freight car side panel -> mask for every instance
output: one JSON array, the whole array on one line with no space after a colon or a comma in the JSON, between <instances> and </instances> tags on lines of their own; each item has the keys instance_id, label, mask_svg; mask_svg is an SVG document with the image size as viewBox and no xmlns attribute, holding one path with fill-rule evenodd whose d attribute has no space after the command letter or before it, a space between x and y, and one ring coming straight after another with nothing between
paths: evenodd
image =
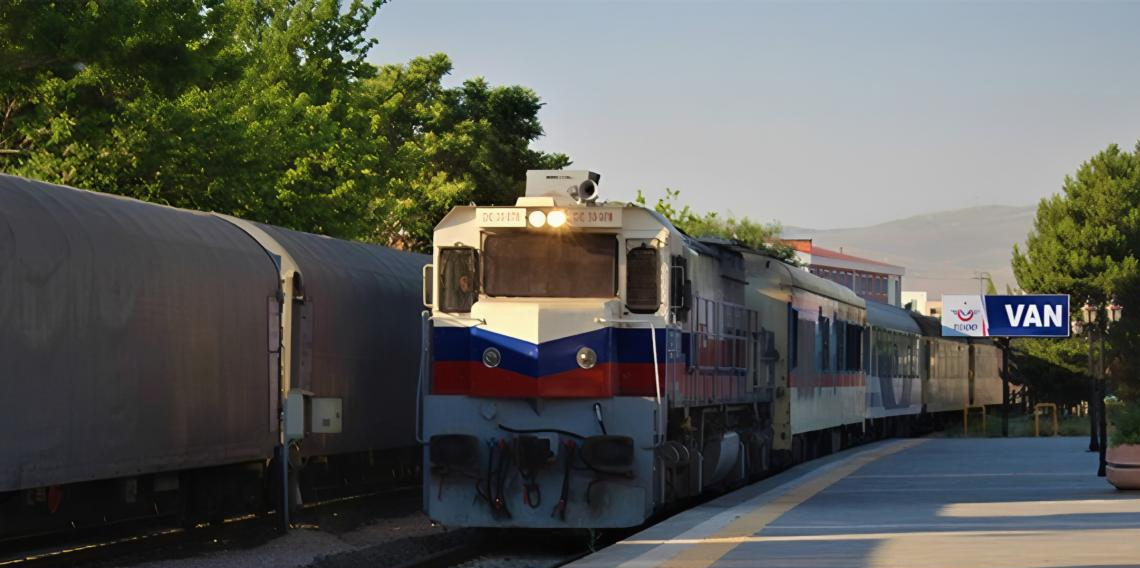
<instances>
[{"instance_id":1,"label":"freight car side panel","mask_svg":"<svg viewBox=\"0 0 1140 568\"><path fill-rule=\"evenodd\" d=\"M420 273L431 257L371 245L346 241L259 224L294 257L302 276L302 300L296 307L295 338L292 387L307 390L315 397L342 398L342 432L337 434L309 434L302 444L303 456L326 455L415 446L415 393L419 367L422 305Z\"/></svg>"},{"instance_id":2,"label":"freight car side panel","mask_svg":"<svg viewBox=\"0 0 1140 568\"><path fill-rule=\"evenodd\" d=\"M264 251L243 232L217 217L0 175L0 424L0 491L267 458L276 438L271 412L276 368L271 365L272 305L278 289L276 268Z\"/></svg>"}]
</instances>

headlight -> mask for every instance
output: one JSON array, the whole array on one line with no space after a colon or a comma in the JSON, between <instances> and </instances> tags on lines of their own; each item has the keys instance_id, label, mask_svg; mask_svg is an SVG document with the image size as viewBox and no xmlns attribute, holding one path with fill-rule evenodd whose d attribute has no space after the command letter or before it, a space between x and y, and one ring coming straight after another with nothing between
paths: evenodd
<instances>
[{"instance_id":1,"label":"headlight","mask_svg":"<svg viewBox=\"0 0 1140 568\"><path fill-rule=\"evenodd\" d=\"M595 351L588 347L582 347L577 351L576 358L577 364L584 369L591 369L597 364L597 355Z\"/></svg>"},{"instance_id":2,"label":"headlight","mask_svg":"<svg viewBox=\"0 0 1140 568\"><path fill-rule=\"evenodd\" d=\"M529 213L528 218L529 222L533 227L538 228L543 227L546 223L546 214L542 211L536 210Z\"/></svg>"},{"instance_id":3,"label":"headlight","mask_svg":"<svg viewBox=\"0 0 1140 568\"><path fill-rule=\"evenodd\" d=\"M485 366L489 368L496 368L501 362L501 354L498 349L491 347L485 350L482 355L482 361Z\"/></svg>"},{"instance_id":4,"label":"headlight","mask_svg":"<svg viewBox=\"0 0 1140 568\"><path fill-rule=\"evenodd\" d=\"M546 220L549 225L553 228L558 228L565 224L567 217L565 212L561 210L553 210L547 215Z\"/></svg>"}]
</instances>

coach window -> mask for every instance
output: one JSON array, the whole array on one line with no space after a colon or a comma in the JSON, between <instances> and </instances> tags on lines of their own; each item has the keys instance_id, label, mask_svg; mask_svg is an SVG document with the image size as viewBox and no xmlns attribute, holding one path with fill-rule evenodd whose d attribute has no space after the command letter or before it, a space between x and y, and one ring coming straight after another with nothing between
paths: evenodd
<instances>
[{"instance_id":1,"label":"coach window","mask_svg":"<svg viewBox=\"0 0 1140 568\"><path fill-rule=\"evenodd\" d=\"M836 364L836 371L846 371L846 346L845 344L847 323L836 319L835 326Z\"/></svg>"},{"instance_id":2,"label":"coach window","mask_svg":"<svg viewBox=\"0 0 1140 568\"><path fill-rule=\"evenodd\" d=\"M791 336L790 343L790 354L789 361L791 369L796 369L799 364L799 322L798 311L789 306L789 332Z\"/></svg>"},{"instance_id":3,"label":"coach window","mask_svg":"<svg viewBox=\"0 0 1140 568\"><path fill-rule=\"evenodd\" d=\"M470 312L472 305L477 300L478 288L479 257L476 249L469 247L449 247L440 249L439 293L440 297L439 309L444 312L459 313L465 313Z\"/></svg>"},{"instance_id":4,"label":"coach window","mask_svg":"<svg viewBox=\"0 0 1140 568\"><path fill-rule=\"evenodd\" d=\"M627 251L626 266L626 305L629 310L634 313L644 314L656 312L660 306L660 273L658 251L644 242Z\"/></svg>"},{"instance_id":5,"label":"coach window","mask_svg":"<svg viewBox=\"0 0 1140 568\"><path fill-rule=\"evenodd\" d=\"M821 317L819 326L820 342L820 360L819 369L825 371L830 369L830 348L831 330L830 319L825 317Z\"/></svg>"}]
</instances>

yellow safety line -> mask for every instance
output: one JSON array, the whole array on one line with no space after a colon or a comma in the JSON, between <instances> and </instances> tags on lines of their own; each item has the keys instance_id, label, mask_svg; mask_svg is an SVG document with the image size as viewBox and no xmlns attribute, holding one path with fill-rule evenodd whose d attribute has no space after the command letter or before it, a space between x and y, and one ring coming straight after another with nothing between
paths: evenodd
<instances>
[{"instance_id":1,"label":"yellow safety line","mask_svg":"<svg viewBox=\"0 0 1140 568\"><path fill-rule=\"evenodd\" d=\"M1046 530L966 530L910 532L881 532L805 535L733 537L719 538L661 540L644 540L634 541L629 544L682 544L693 545L713 543L717 544L724 543L738 544L749 543L812 542L881 540L904 538L921 538L950 535L957 537L982 536L1009 536L1054 534L1060 531L1054 529Z\"/></svg>"},{"instance_id":2,"label":"yellow safety line","mask_svg":"<svg viewBox=\"0 0 1140 568\"><path fill-rule=\"evenodd\" d=\"M671 568L708 568L742 543L746 542L776 519L830 486L875 460L908 449L926 441L925 439L913 439L895 443L885 447L860 454L839 466L792 489L773 500L761 505L730 523L715 534L703 539L698 539L660 566Z\"/></svg>"}]
</instances>

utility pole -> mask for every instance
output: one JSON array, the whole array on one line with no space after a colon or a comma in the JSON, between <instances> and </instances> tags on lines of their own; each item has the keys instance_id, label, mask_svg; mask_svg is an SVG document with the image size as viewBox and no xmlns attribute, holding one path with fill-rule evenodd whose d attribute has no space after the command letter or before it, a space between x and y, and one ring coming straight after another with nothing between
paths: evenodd
<instances>
[{"instance_id":1,"label":"utility pole","mask_svg":"<svg viewBox=\"0 0 1140 568\"><path fill-rule=\"evenodd\" d=\"M975 276L970 279L978 280L979 284L979 296L985 296L984 283L988 280L992 280L992 275L987 272L979 272L975 271Z\"/></svg>"}]
</instances>

